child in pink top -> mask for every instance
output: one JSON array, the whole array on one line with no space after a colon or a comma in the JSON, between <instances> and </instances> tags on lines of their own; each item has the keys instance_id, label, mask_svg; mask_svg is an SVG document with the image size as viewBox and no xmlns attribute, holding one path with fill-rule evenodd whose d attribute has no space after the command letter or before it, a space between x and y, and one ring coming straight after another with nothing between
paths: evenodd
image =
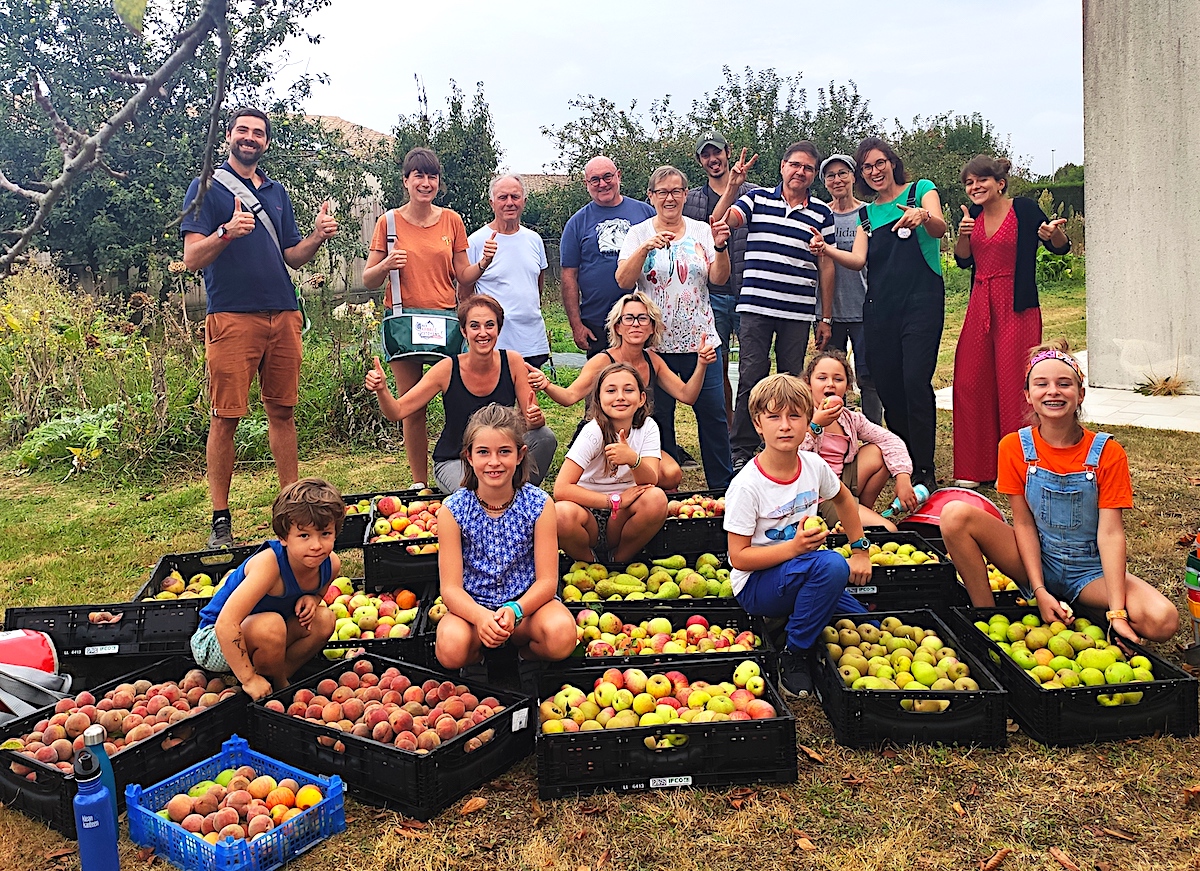
<instances>
[{"instance_id":1,"label":"child in pink top","mask_svg":"<svg viewBox=\"0 0 1200 871\"><path fill-rule=\"evenodd\" d=\"M895 477L895 491L906 511L915 508L918 502L911 483L912 463L904 443L897 435L871 422L861 413L847 409L844 404L845 393L854 383L853 371L842 351L833 349L817 353L809 362L804 372L815 406L809 431L800 449L815 452L825 460L860 502L859 513L863 525L883 526L893 530L895 526L873 510L880 493L889 478ZM836 511L831 504L822 503L820 512L830 524L837 521Z\"/></svg>"}]
</instances>

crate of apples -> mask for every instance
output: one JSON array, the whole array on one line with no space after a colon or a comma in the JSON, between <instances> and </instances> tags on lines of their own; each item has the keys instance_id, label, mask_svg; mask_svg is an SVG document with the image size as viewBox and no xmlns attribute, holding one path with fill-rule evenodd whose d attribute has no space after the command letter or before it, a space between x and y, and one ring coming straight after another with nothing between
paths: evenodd
<instances>
[{"instance_id":1,"label":"crate of apples","mask_svg":"<svg viewBox=\"0 0 1200 871\"><path fill-rule=\"evenodd\" d=\"M709 653L745 653L763 646L763 637L749 629L739 630L732 626L722 626L701 614L671 618L661 614L649 616L636 622L624 622L618 614L608 611L601 613L585 607L576 614L578 646L587 658L658 654L663 655ZM714 614L713 620L725 618L736 619L731 612L718 616ZM642 615L635 614L630 617L635 620Z\"/></svg>"},{"instance_id":2,"label":"crate of apples","mask_svg":"<svg viewBox=\"0 0 1200 871\"><path fill-rule=\"evenodd\" d=\"M714 542L721 542L720 550L724 550L723 516L725 512L725 490L707 490L673 494L668 500L668 514L662 529L650 540L646 547L647 552L655 554L697 553L714 549Z\"/></svg>"}]
</instances>

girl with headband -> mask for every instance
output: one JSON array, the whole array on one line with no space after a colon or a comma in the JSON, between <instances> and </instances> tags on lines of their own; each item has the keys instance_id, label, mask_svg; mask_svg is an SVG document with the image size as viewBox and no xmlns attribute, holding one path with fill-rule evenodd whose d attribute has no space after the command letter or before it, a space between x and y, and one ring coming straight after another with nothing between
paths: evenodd
<instances>
[{"instance_id":1,"label":"girl with headband","mask_svg":"<svg viewBox=\"0 0 1200 871\"><path fill-rule=\"evenodd\" d=\"M1016 581L1037 604L1044 621L1073 621L1072 605L1078 603L1106 611L1111 634L1134 641L1141 637L1161 642L1173 637L1180 624L1177 608L1154 587L1127 571L1122 511L1133 507L1131 479L1125 450L1106 433L1096 433L1081 426L1078 413L1085 394L1082 371L1065 341L1033 348L1026 371L1024 392L1038 423L1005 436L999 444L997 490L1009 495L1013 526L966 502L950 502L941 512L940 525L947 549L976 607L994 606L987 576L987 560Z\"/></svg>"}]
</instances>

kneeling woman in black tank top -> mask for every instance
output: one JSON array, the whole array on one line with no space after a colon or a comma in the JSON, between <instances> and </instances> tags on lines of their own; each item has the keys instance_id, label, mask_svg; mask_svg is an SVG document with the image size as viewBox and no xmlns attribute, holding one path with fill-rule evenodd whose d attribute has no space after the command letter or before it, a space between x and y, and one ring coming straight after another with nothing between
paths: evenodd
<instances>
[{"instance_id":1,"label":"kneeling woman in black tank top","mask_svg":"<svg viewBox=\"0 0 1200 871\"><path fill-rule=\"evenodd\" d=\"M467 346L466 353L437 361L413 388L398 398L391 393L384 370L378 358L366 377L366 388L376 394L385 417L395 422L425 408L436 395L443 394L445 425L433 451L435 481L444 492L452 492L460 487L462 476L462 437L468 419L476 410L493 403L511 407L516 405L524 414L529 431L525 440L534 463L530 482L539 485L549 469L557 446L557 440L536 403L523 359L518 352L497 349L496 344L504 318L502 306L493 298L483 294L472 296L458 305L457 314Z\"/></svg>"},{"instance_id":2,"label":"kneeling woman in black tank top","mask_svg":"<svg viewBox=\"0 0 1200 871\"><path fill-rule=\"evenodd\" d=\"M628 363L637 370L652 397L656 384L678 401L688 405L694 404L699 396L707 366L716 360L715 350L703 347L698 356L696 369L689 381L684 382L652 348L662 337L664 329L661 309L642 291L633 291L620 298L610 310L606 322L609 350L596 355L588 360L573 383L565 387L555 384L539 369L526 366L530 385L547 393L558 405L570 406L589 396L600 373L614 362ZM680 487L682 472L677 462L664 450L660 461L658 484L667 491Z\"/></svg>"}]
</instances>

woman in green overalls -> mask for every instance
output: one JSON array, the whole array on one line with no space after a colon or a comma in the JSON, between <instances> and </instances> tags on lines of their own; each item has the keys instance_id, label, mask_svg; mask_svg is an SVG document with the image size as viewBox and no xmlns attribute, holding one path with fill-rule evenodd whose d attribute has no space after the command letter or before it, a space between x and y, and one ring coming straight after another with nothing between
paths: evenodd
<instances>
[{"instance_id":1,"label":"woman in green overalls","mask_svg":"<svg viewBox=\"0 0 1200 871\"><path fill-rule=\"evenodd\" d=\"M887 427L903 439L913 462L912 483L924 483L931 491L936 488L934 461L936 414L932 383L944 320L944 284L940 266L939 239L947 232L940 199L932 182L924 179L908 184L902 160L883 139L870 136L861 142L855 155L857 187L861 196L875 199L860 209L860 227L851 251L842 251L814 239L810 249L853 271L867 267L867 293L863 314L870 365L883 406Z\"/></svg>"}]
</instances>

